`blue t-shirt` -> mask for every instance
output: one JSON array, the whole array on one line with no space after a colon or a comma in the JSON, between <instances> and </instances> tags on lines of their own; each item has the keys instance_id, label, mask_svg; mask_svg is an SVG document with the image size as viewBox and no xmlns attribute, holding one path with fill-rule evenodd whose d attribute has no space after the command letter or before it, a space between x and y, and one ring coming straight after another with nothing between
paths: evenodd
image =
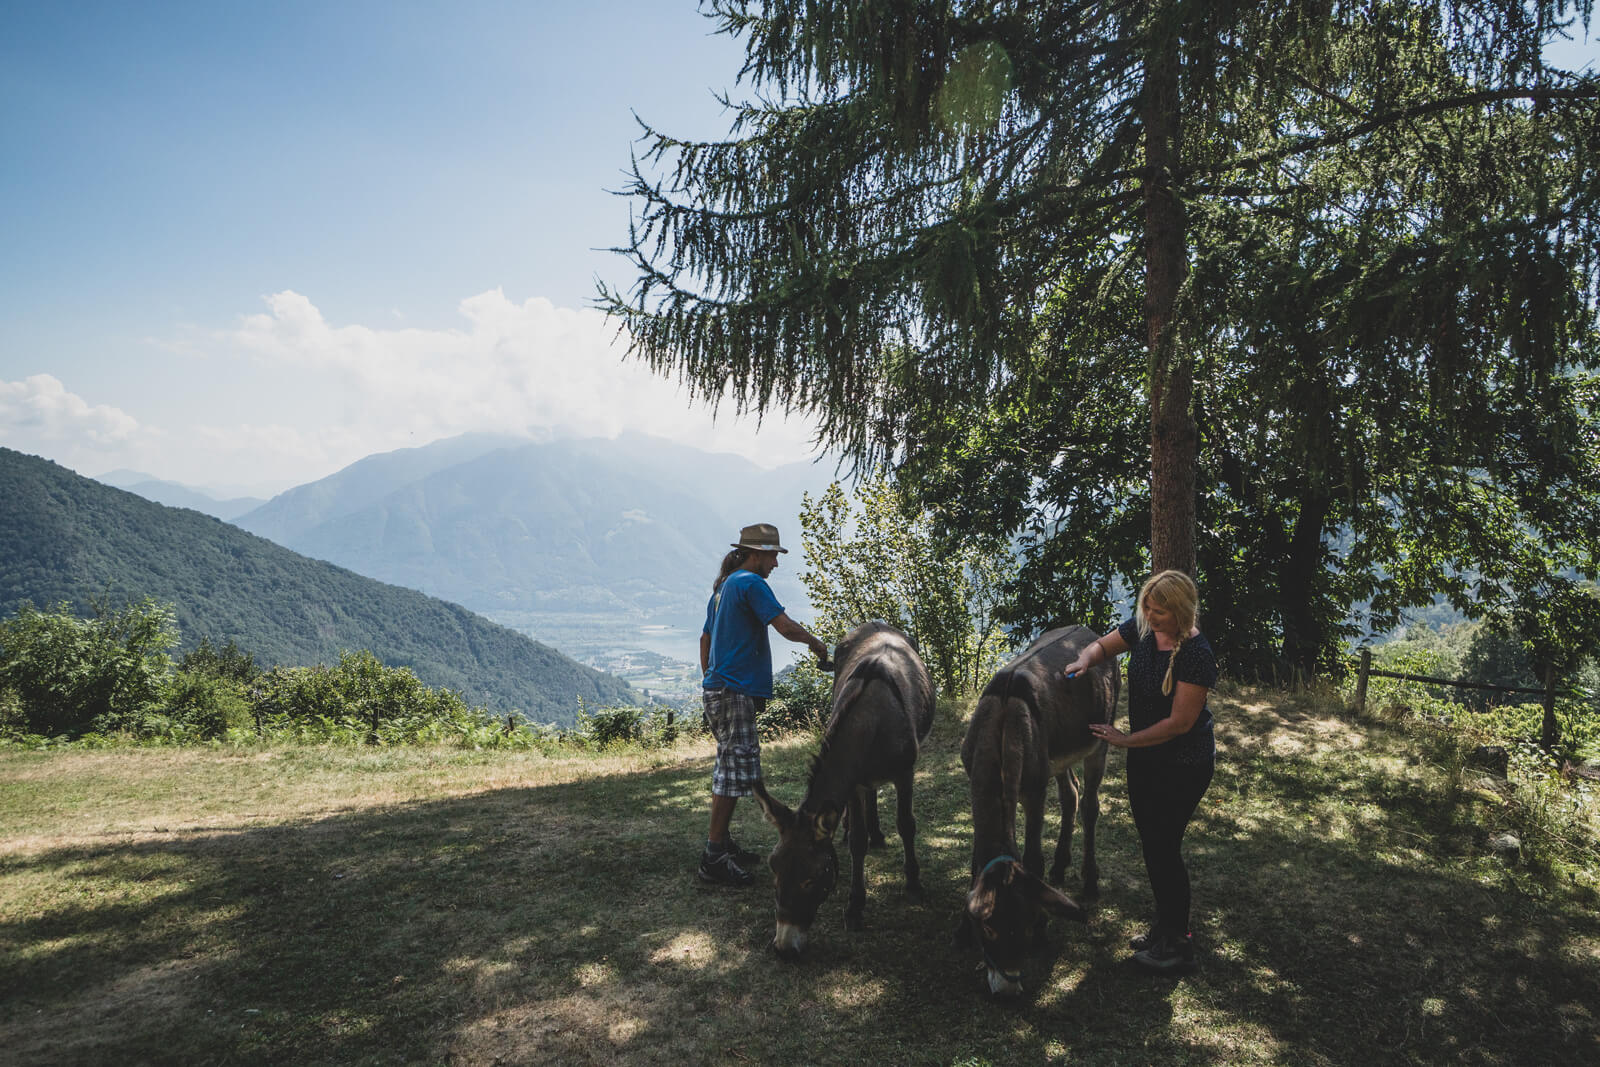
<instances>
[{"instance_id":1,"label":"blue t-shirt","mask_svg":"<svg viewBox=\"0 0 1600 1067\"><path fill-rule=\"evenodd\" d=\"M1162 693L1162 684L1173 652L1158 650L1154 631L1141 638L1136 619L1130 619L1119 626L1117 631L1130 648L1128 679L1130 733L1147 728L1170 716L1178 682L1188 682L1209 690L1215 687L1219 674L1214 652L1203 633L1187 638L1178 649L1173 667L1173 694ZM1128 749L1128 759L1163 760L1182 764L1204 763L1215 758L1213 719L1207 701L1189 732L1157 745Z\"/></svg>"},{"instance_id":2,"label":"blue t-shirt","mask_svg":"<svg viewBox=\"0 0 1600 1067\"><path fill-rule=\"evenodd\" d=\"M703 680L703 688L730 688L757 698L769 698L772 694L772 670L768 626L784 610L763 578L751 571L739 570L730 575L709 600L704 632L711 635L709 666Z\"/></svg>"}]
</instances>

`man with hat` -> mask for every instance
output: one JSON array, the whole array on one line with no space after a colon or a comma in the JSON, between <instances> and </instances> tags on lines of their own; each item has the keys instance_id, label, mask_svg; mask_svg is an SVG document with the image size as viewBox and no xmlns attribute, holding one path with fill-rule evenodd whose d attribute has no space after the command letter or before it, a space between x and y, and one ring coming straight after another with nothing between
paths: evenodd
<instances>
[{"instance_id":1,"label":"man with hat","mask_svg":"<svg viewBox=\"0 0 1600 1067\"><path fill-rule=\"evenodd\" d=\"M827 646L787 615L766 582L784 549L775 525L763 523L744 527L722 563L708 606L700 644L705 720L717 742L708 837L697 875L708 882L745 887L755 880L750 869L759 857L739 847L727 832L738 797L749 795L762 777L757 719L772 691L772 670L768 626L790 641L808 645L824 669L830 669Z\"/></svg>"}]
</instances>

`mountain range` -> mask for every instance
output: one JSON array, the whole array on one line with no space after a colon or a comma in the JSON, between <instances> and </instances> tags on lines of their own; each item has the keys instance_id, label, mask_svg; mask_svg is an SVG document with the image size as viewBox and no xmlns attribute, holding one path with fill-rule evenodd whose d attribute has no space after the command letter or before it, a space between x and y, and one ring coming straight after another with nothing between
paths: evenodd
<instances>
[{"instance_id":1,"label":"mountain range","mask_svg":"<svg viewBox=\"0 0 1600 1067\"><path fill-rule=\"evenodd\" d=\"M791 550L771 579L775 593L797 619L809 616L809 603L798 579L801 496L820 494L834 477L832 466L802 462L767 470L736 455L710 453L635 433L618 438L543 442L493 435L468 435L369 457L319 481L291 489L233 520L238 526L304 554L367 576L450 600L588 659L606 648L650 647L649 632L659 635L654 647L691 662L716 566L744 524L774 521Z\"/></svg>"},{"instance_id":2,"label":"mountain range","mask_svg":"<svg viewBox=\"0 0 1600 1067\"><path fill-rule=\"evenodd\" d=\"M143 472L121 469L96 476L95 480L136 494L152 501L174 507L191 509L228 521L259 507L267 501L258 497L220 495L214 491L156 478Z\"/></svg>"},{"instance_id":3,"label":"mountain range","mask_svg":"<svg viewBox=\"0 0 1600 1067\"><path fill-rule=\"evenodd\" d=\"M426 684L450 687L472 703L502 713L517 710L536 721L571 722L580 698L592 706L637 701L637 695L621 680L582 665L523 634L483 618L461 606L306 557L208 515L162 505L78 475L49 461L0 447L0 618L8 617L24 599L44 608L65 601L83 613L98 599L116 603L148 596L173 605L185 648L205 637L218 644L232 639L264 665L332 663L343 650L369 649L388 665L411 667Z\"/></svg>"}]
</instances>

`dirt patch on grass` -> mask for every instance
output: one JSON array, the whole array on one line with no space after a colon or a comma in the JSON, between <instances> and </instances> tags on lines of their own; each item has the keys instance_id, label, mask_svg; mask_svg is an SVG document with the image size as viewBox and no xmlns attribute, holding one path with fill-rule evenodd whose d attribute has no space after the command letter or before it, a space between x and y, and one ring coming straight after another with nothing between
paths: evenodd
<instances>
[{"instance_id":1,"label":"dirt patch on grass","mask_svg":"<svg viewBox=\"0 0 1600 1067\"><path fill-rule=\"evenodd\" d=\"M1366 746L1366 733L1353 717L1339 714L1340 705L1326 696L1311 694L1297 696L1243 691L1230 696L1216 695L1212 701L1219 743L1232 755L1307 756L1318 752L1359 750Z\"/></svg>"}]
</instances>

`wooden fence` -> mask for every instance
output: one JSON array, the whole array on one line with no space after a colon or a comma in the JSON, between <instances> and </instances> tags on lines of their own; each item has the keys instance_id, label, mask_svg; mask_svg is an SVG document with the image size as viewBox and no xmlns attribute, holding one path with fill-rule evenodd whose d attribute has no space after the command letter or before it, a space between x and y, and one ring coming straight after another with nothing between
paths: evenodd
<instances>
[{"instance_id":1,"label":"wooden fence","mask_svg":"<svg viewBox=\"0 0 1600 1067\"><path fill-rule=\"evenodd\" d=\"M1375 669L1371 667L1371 650L1364 648L1361 652L1355 700L1358 713L1365 711L1367 686L1369 675L1416 682L1513 694L1528 694L1541 696L1543 704L1543 719L1540 743L1547 749L1555 747L1559 739L1559 730L1554 711L1556 690L1553 666L1546 666L1545 683L1543 688L1513 687L1484 683L1470 682Z\"/></svg>"}]
</instances>

